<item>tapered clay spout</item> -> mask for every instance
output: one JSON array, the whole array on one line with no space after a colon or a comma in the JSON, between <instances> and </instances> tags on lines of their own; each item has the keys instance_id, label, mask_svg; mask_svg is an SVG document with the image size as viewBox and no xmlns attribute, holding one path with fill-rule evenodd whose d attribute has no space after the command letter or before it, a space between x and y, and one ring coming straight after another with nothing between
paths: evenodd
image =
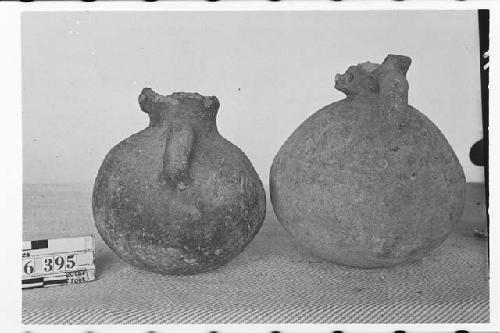
<instances>
[{"instance_id":1,"label":"tapered clay spout","mask_svg":"<svg viewBox=\"0 0 500 333\"><path fill-rule=\"evenodd\" d=\"M409 85L406 79L406 74L411 63L411 59L407 56L395 55L388 55L380 66L374 70L371 74L375 79L379 88L378 91L379 97L382 101L384 107L386 108L393 118L398 119L402 114L404 110L408 105L408 95Z\"/></svg>"}]
</instances>

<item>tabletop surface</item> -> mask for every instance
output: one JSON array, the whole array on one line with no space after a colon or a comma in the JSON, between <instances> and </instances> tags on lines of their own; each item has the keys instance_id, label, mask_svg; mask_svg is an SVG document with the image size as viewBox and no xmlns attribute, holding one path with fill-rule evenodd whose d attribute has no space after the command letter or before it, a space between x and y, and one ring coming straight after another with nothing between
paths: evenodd
<instances>
[{"instance_id":1,"label":"tabletop surface","mask_svg":"<svg viewBox=\"0 0 500 333\"><path fill-rule=\"evenodd\" d=\"M467 185L467 200L465 210L454 231L441 247L422 260L389 269L361 269L337 266L313 256L295 244L277 221L271 206L268 203L266 219L259 234L238 257L218 270L194 276L166 276L137 269L125 263L106 246L95 229L91 209L91 185L72 184L60 185L24 185L23 198L23 240L31 240L94 235L96 246L96 280L92 282L23 291L22 319L24 324L149 324L172 323L455 323L489 323L489 295L488 240L475 235L475 230L486 231L486 215L483 184L471 183Z\"/></svg>"}]
</instances>

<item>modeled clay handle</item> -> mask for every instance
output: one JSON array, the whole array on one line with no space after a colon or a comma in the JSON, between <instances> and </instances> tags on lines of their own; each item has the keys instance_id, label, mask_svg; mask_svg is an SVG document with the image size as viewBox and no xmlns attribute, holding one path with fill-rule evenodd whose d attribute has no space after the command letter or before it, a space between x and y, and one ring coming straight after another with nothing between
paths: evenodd
<instances>
[{"instance_id":1,"label":"modeled clay handle","mask_svg":"<svg viewBox=\"0 0 500 333\"><path fill-rule=\"evenodd\" d=\"M182 189L188 186L189 180L189 172L191 152L195 141L195 134L191 126L185 123L184 125L174 126L171 131L167 142L163 158L163 165L162 178L174 184L177 188Z\"/></svg>"}]
</instances>

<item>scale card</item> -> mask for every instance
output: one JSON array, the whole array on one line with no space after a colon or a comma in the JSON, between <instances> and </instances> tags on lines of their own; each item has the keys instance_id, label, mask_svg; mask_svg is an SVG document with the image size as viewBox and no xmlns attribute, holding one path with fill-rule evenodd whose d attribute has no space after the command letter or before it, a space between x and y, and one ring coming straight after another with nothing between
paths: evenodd
<instances>
[{"instance_id":1,"label":"scale card","mask_svg":"<svg viewBox=\"0 0 500 333\"><path fill-rule=\"evenodd\" d=\"M94 247L94 241L92 236L86 236L84 237L29 241L24 241L22 251L22 289L44 288L48 286L80 283L95 280Z\"/></svg>"}]
</instances>

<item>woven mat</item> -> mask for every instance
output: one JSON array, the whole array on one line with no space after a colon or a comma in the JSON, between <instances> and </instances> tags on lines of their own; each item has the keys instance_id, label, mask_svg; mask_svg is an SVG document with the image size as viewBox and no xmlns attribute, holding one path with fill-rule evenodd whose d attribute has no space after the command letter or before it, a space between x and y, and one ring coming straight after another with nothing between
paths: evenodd
<instances>
[{"instance_id":1,"label":"woven mat","mask_svg":"<svg viewBox=\"0 0 500 333\"><path fill-rule=\"evenodd\" d=\"M89 283L23 291L22 319L24 324L148 324L171 323L440 323L489 322L489 300L487 254L487 240L473 236L475 229L484 229L486 224L483 189L482 184L468 184L466 209L455 231L440 248L423 260L396 268L367 270L336 266L312 256L294 244L278 223L270 206L263 228L254 240L240 256L219 270L195 276L177 277L164 276L136 269L123 262L105 245L95 229L91 213L91 185L24 185L24 211L23 240L80 236L94 234L96 239L96 262L97 280Z\"/></svg>"}]
</instances>

